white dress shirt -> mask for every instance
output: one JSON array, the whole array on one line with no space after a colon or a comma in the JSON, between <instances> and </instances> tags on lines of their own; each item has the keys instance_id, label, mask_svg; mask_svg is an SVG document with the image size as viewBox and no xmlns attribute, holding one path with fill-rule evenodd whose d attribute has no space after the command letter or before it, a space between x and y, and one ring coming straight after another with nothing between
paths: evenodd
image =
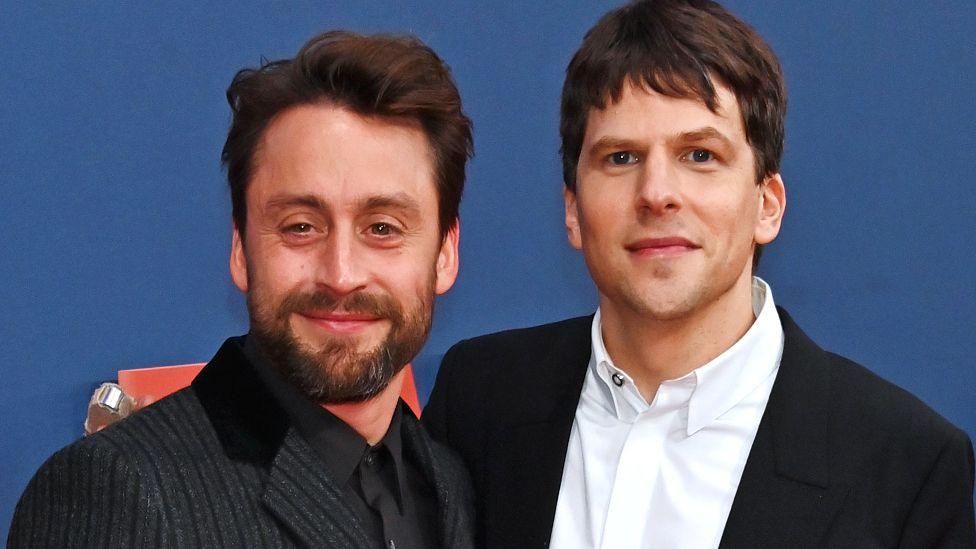
<instances>
[{"instance_id":1,"label":"white dress shirt","mask_svg":"<svg viewBox=\"0 0 976 549\"><path fill-rule=\"evenodd\" d=\"M646 403L628 374L616 368L604 345L599 309L592 323L592 354L571 431L549 547L556 549L589 548L615 549L650 548L713 548L719 545L729 511L781 361L784 335L768 284L755 277L751 288L755 322L737 342L713 360L678 379L663 381L652 402Z\"/></svg>"}]
</instances>

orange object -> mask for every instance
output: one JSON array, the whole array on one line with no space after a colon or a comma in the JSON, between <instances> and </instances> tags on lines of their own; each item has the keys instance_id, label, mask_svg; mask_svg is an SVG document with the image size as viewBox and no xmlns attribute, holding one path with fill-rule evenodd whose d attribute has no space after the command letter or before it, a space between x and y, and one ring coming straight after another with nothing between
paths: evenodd
<instances>
[{"instance_id":1,"label":"orange object","mask_svg":"<svg viewBox=\"0 0 976 549\"><path fill-rule=\"evenodd\" d=\"M411 364L407 364L404 368L403 384L401 388L401 398L411 409L417 418L421 417L421 409L420 403Z\"/></svg>"},{"instance_id":2,"label":"orange object","mask_svg":"<svg viewBox=\"0 0 976 549\"><path fill-rule=\"evenodd\" d=\"M205 363L154 367L123 370L118 371L118 383L124 393L132 397L141 403L147 402L154 402L189 385L196 376L205 365Z\"/></svg>"},{"instance_id":3,"label":"orange object","mask_svg":"<svg viewBox=\"0 0 976 549\"><path fill-rule=\"evenodd\" d=\"M139 402L154 402L180 389L187 387L205 365L204 363L120 370L118 374L118 382L124 393L134 398ZM404 367L405 374L400 396L407 404L419 419L421 409L411 365L409 364Z\"/></svg>"}]
</instances>

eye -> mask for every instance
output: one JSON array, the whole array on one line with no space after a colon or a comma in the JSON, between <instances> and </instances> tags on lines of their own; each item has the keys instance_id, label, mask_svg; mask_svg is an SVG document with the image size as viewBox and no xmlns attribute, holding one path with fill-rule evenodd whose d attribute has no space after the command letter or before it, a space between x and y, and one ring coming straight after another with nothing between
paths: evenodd
<instances>
[{"instance_id":1,"label":"eye","mask_svg":"<svg viewBox=\"0 0 976 549\"><path fill-rule=\"evenodd\" d=\"M715 155L710 151L703 149L695 149L688 154L688 158L694 163L705 163L711 161L715 159Z\"/></svg>"},{"instance_id":2,"label":"eye","mask_svg":"<svg viewBox=\"0 0 976 549\"><path fill-rule=\"evenodd\" d=\"M619 151L609 155L608 160L612 165L619 166L627 165L636 163L639 159L635 153L628 151Z\"/></svg>"},{"instance_id":3,"label":"eye","mask_svg":"<svg viewBox=\"0 0 976 549\"><path fill-rule=\"evenodd\" d=\"M397 229L390 224L381 222L372 224L369 228L369 232L373 235L378 236L390 236L396 233Z\"/></svg>"},{"instance_id":4,"label":"eye","mask_svg":"<svg viewBox=\"0 0 976 549\"><path fill-rule=\"evenodd\" d=\"M312 224L306 223L296 223L285 228L286 232L294 234L307 234L312 232L313 228Z\"/></svg>"}]
</instances>

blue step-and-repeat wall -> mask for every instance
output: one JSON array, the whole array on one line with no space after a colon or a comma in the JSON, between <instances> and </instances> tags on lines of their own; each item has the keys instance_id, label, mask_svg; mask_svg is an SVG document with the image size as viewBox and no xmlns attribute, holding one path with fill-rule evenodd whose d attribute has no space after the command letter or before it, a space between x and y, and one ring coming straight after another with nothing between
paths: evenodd
<instances>
[{"instance_id":1,"label":"blue step-and-repeat wall","mask_svg":"<svg viewBox=\"0 0 976 549\"><path fill-rule=\"evenodd\" d=\"M558 97L565 65L584 33L614 2L391 1L245 2L3 2L0 6L0 438L0 538L4 540L16 500L37 467L55 450L80 436L86 403L93 387L122 368L206 361L226 337L246 330L246 310L228 275L229 201L218 159L229 118L223 92L237 69L293 54L306 39L324 28L412 32L426 41L451 65L475 127L476 149L462 210L462 272L454 289L438 302L434 332L416 364L422 400L430 390L440 355L459 338L590 312L596 300L582 260L565 242L557 139ZM761 271L777 297L814 339L912 391L971 435L976 435L976 245L976 99L976 4L971 0L928 2L736 0L727 4L762 33L781 56L791 94L784 171L789 201L784 231L766 253Z\"/></svg>"}]
</instances>

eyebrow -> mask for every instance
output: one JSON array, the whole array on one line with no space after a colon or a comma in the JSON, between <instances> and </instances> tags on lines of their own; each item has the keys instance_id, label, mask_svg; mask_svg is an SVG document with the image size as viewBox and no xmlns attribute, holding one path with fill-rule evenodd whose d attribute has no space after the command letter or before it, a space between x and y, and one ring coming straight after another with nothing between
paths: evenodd
<instances>
[{"instance_id":1,"label":"eyebrow","mask_svg":"<svg viewBox=\"0 0 976 549\"><path fill-rule=\"evenodd\" d=\"M687 141L703 141L713 139L720 141L727 147L732 147L732 141L724 134L715 128L709 126L686 132L675 135L674 140Z\"/></svg>"},{"instance_id":2,"label":"eyebrow","mask_svg":"<svg viewBox=\"0 0 976 549\"><path fill-rule=\"evenodd\" d=\"M717 129L711 126L706 126L700 128L676 134L668 139L672 142L699 142L713 139L719 141L728 148L732 148L732 142L727 136ZM602 137L592 144L589 150L596 153L611 150L642 150L646 145L639 140L608 135Z\"/></svg>"},{"instance_id":3,"label":"eyebrow","mask_svg":"<svg viewBox=\"0 0 976 549\"><path fill-rule=\"evenodd\" d=\"M361 210L373 210L393 208L414 214L419 214L421 208L418 202L412 197L406 193L402 192L399 192L387 195L376 195L368 197L359 201L358 205Z\"/></svg>"},{"instance_id":4,"label":"eyebrow","mask_svg":"<svg viewBox=\"0 0 976 549\"><path fill-rule=\"evenodd\" d=\"M316 196L309 194L301 195L275 195L265 203L265 209L274 210L302 206L314 209L323 210L328 209L328 206Z\"/></svg>"},{"instance_id":5,"label":"eyebrow","mask_svg":"<svg viewBox=\"0 0 976 549\"><path fill-rule=\"evenodd\" d=\"M391 194L383 195L374 195L357 200L356 207L360 210L398 209L416 215L420 212L420 204L412 197L403 191ZM266 202L265 207L269 210L278 210L293 207L306 207L321 211L330 211L331 207L317 196L310 194L292 195L286 194L274 196Z\"/></svg>"},{"instance_id":6,"label":"eyebrow","mask_svg":"<svg viewBox=\"0 0 976 549\"><path fill-rule=\"evenodd\" d=\"M591 151L600 152L610 150L633 150L643 148L639 141L611 136L604 136L595 142L590 148Z\"/></svg>"}]
</instances>

